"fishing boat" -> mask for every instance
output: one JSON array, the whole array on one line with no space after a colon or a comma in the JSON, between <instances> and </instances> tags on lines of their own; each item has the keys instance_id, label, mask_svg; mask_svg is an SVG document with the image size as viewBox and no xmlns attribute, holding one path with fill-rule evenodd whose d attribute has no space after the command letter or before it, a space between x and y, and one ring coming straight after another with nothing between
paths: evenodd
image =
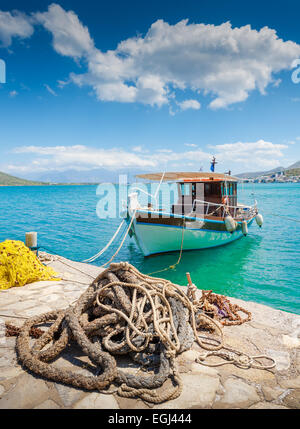
<instances>
[{"instance_id":1,"label":"fishing boat","mask_svg":"<svg viewBox=\"0 0 300 429\"><path fill-rule=\"evenodd\" d=\"M239 179L229 174L223 174L212 172L165 172L163 173L141 174L136 177L149 181L158 181L159 185L155 195L147 194L157 199L158 190L163 182L176 185L178 198L176 202L167 208L152 203L144 204L140 201L141 192L146 193L144 189L135 188L128 196L126 223L128 223L130 236L134 237L138 245L145 256L160 253L176 251L183 251L212 248L230 243L248 234L248 229L255 219L260 228L263 223L263 217L258 211L256 200L253 206L249 206L238 203L237 198L237 184Z\"/></svg>"}]
</instances>

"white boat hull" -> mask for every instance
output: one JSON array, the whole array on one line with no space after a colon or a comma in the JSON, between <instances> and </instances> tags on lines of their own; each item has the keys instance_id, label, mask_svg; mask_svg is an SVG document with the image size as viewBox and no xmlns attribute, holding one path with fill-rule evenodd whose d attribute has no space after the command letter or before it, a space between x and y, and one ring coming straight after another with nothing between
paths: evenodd
<instances>
[{"instance_id":1,"label":"white boat hull","mask_svg":"<svg viewBox=\"0 0 300 429\"><path fill-rule=\"evenodd\" d=\"M176 251L180 251L182 243L182 250L194 250L211 248L227 244L241 238L243 234L241 227L232 233L225 231L219 231L204 229L188 228L184 228L183 239L183 244L182 241L182 227L138 222L135 220L133 223L132 231L137 243L145 256L148 256L152 254ZM253 218L248 223L248 227L252 224Z\"/></svg>"}]
</instances>

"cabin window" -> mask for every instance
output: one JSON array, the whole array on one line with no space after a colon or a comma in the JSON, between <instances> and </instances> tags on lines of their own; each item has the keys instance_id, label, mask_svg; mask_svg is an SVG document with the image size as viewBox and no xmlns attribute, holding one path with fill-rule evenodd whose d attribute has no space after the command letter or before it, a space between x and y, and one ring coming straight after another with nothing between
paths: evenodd
<instances>
[{"instance_id":1,"label":"cabin window","mask_svg":"<svg viewBox=\"0 0 300 429\"><path fill-rule=\"evenodd\" d=\"M191 194L191 184L185 183L181 183L180 185L181 195L184 196L190 196Z\"/></svg>"},{"instance_id":2,"label":"cabin window","mask_svg":"<svg viewBox=\"0 0 300 429\"><path fill-rule=\"evenodd\" d=\"M205 186L204 190L205 192L205 196L210 196L208 195L216 196L220 196L220 191L221 191L219 183L206 183Z\"/></svg>"},{"instance_id":3,"label":"cabin window","mask_svg":"<svg viewBox=\"0 0 300 429\"><path fill-rule=\"evenodd\" d=\"M231 182L226 184L224 183L221 184L221 188L222 196L226 195L231 196L236 196L237 194L237 183Z\"/></svg>"}]
</instances>

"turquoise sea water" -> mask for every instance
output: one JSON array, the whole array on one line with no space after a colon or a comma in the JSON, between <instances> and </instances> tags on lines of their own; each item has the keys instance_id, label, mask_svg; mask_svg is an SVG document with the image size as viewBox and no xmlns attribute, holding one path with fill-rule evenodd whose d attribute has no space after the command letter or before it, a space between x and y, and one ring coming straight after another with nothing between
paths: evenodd
<instances>
[{"instance_id":1,"label":"turquoise sea water","mask_svg":"<svg viewBox=\"0 0 300 429\"><path fill-rule=\"evenodd\" d=\"M190 272L194 283L200 288L231 296L264 304L300 315L300 184L260 184L254 185L246 184L239 187L239 201L243 203L252 202L255 196L265 221L262 230L254 222L247 236L228 245L213 249L187 252L183 254L180 265L173 270L157 274L178 284L186 285L186 271ZM38 231L39 245L53 252L74 260L81 261L93 255L107 243L120 223L120 219L99 219L96 214L96 207L99 197L96 193L96 185L79 186L0 187L0 242L9 239L24 240L26 231ZM134 240L128 237L120 253L115 261L127 260L144 273L150 273L175 263L178 258L178 252L144 258ZM118 246L118 241L95 264L100 265L108 260ZM288 220L286 216L296 221Z\"/></svg>"}]
</instances>

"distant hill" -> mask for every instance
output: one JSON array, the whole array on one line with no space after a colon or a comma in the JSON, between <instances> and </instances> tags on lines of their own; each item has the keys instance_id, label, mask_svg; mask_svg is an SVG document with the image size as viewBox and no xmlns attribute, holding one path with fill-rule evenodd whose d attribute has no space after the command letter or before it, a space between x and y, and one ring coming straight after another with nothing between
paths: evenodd
<instances>
[{"instance_id":1,"label":"distant hill","mask_svg":"<svg viewBox=\"0 0 300 429\"><path fill-rule=\"evenodd\" d=\"M288 176L300 176L300 168L289 168L289 169L285 171L285 174Z\"/></svg>"},{"instance_id":2,"label":"distant hill","mask_svg":"<svg viewBox=\"0 0 300 429\"><path fill-rule=\"evenodd\" d=\"M26 186L35 185L43 185L47 184L47 183L32 181L18 178L14 176L12 176L2 172L0 172L0 186Z\"/></svg>"},{"instance_id":3,"label":"distant hill","mask_svg":"<svg viewBox=\"0 0 300 429\"><path fill-rule=\"evenodd\" d=\"M250 172L238 174L235 174L235 176L240 178L243 179L254 179L261 176L269 176L276 173L285 172L285 174L290 175L299 175L300 173L300 161L299 161L287 167L278 167L274 169L268 171Z\"/></svg>"},{"instance_id":4,"label":"distant hill","mask_svg":"<svg viewBox=\"0 0 300 429\"><path fill-rule=\"evenodd\" d=\"M300 161L297 162L288 167L287 166L287 170L297 169L300 168Z\"/></svg>"},{"instance_id":5,"label":"distant hill","mask_svg":"<svg viewBox=\"0 0 300 429\"><path fill-rule=\"evenodd\" d=\"M25 177L29 180L41 181L46 182L63 184L61 183L104 183L102 182L111 183L118 183L119 179L119 174L126 174L129 180L133 181L134 175L145 171L141 171L134 169L121 169L111 170L103 168L98 168L82 171L73 169L69 169L64 171L51 171L40 173L30 172L32 173L27 173Z\"/></svg>"},{"instance_id":6,"label":"distant hill","mask_svg":"<svg viewBox=\"0 0 300 429\"><path fill-rule=\"evenodd\" d=\"M267 171L254 172L250 172L238 174L235 174L235 176L243 179L250 178L248 179L253 179L260 176L266 176L274 174L285 171L286 169L283 167L277 167L277 168Z\"/></svg>"},{"instance_id":7,"label":"distant hill","mask_svg":"<svg viewBox=\"0 0 300 429\"><path fill-rule=\"evenodd\" d=\"M290 166L286 169L285 174L289 176L299 176L300 174L300 161L298 161Z\"/></svg>"}]
</instances>

